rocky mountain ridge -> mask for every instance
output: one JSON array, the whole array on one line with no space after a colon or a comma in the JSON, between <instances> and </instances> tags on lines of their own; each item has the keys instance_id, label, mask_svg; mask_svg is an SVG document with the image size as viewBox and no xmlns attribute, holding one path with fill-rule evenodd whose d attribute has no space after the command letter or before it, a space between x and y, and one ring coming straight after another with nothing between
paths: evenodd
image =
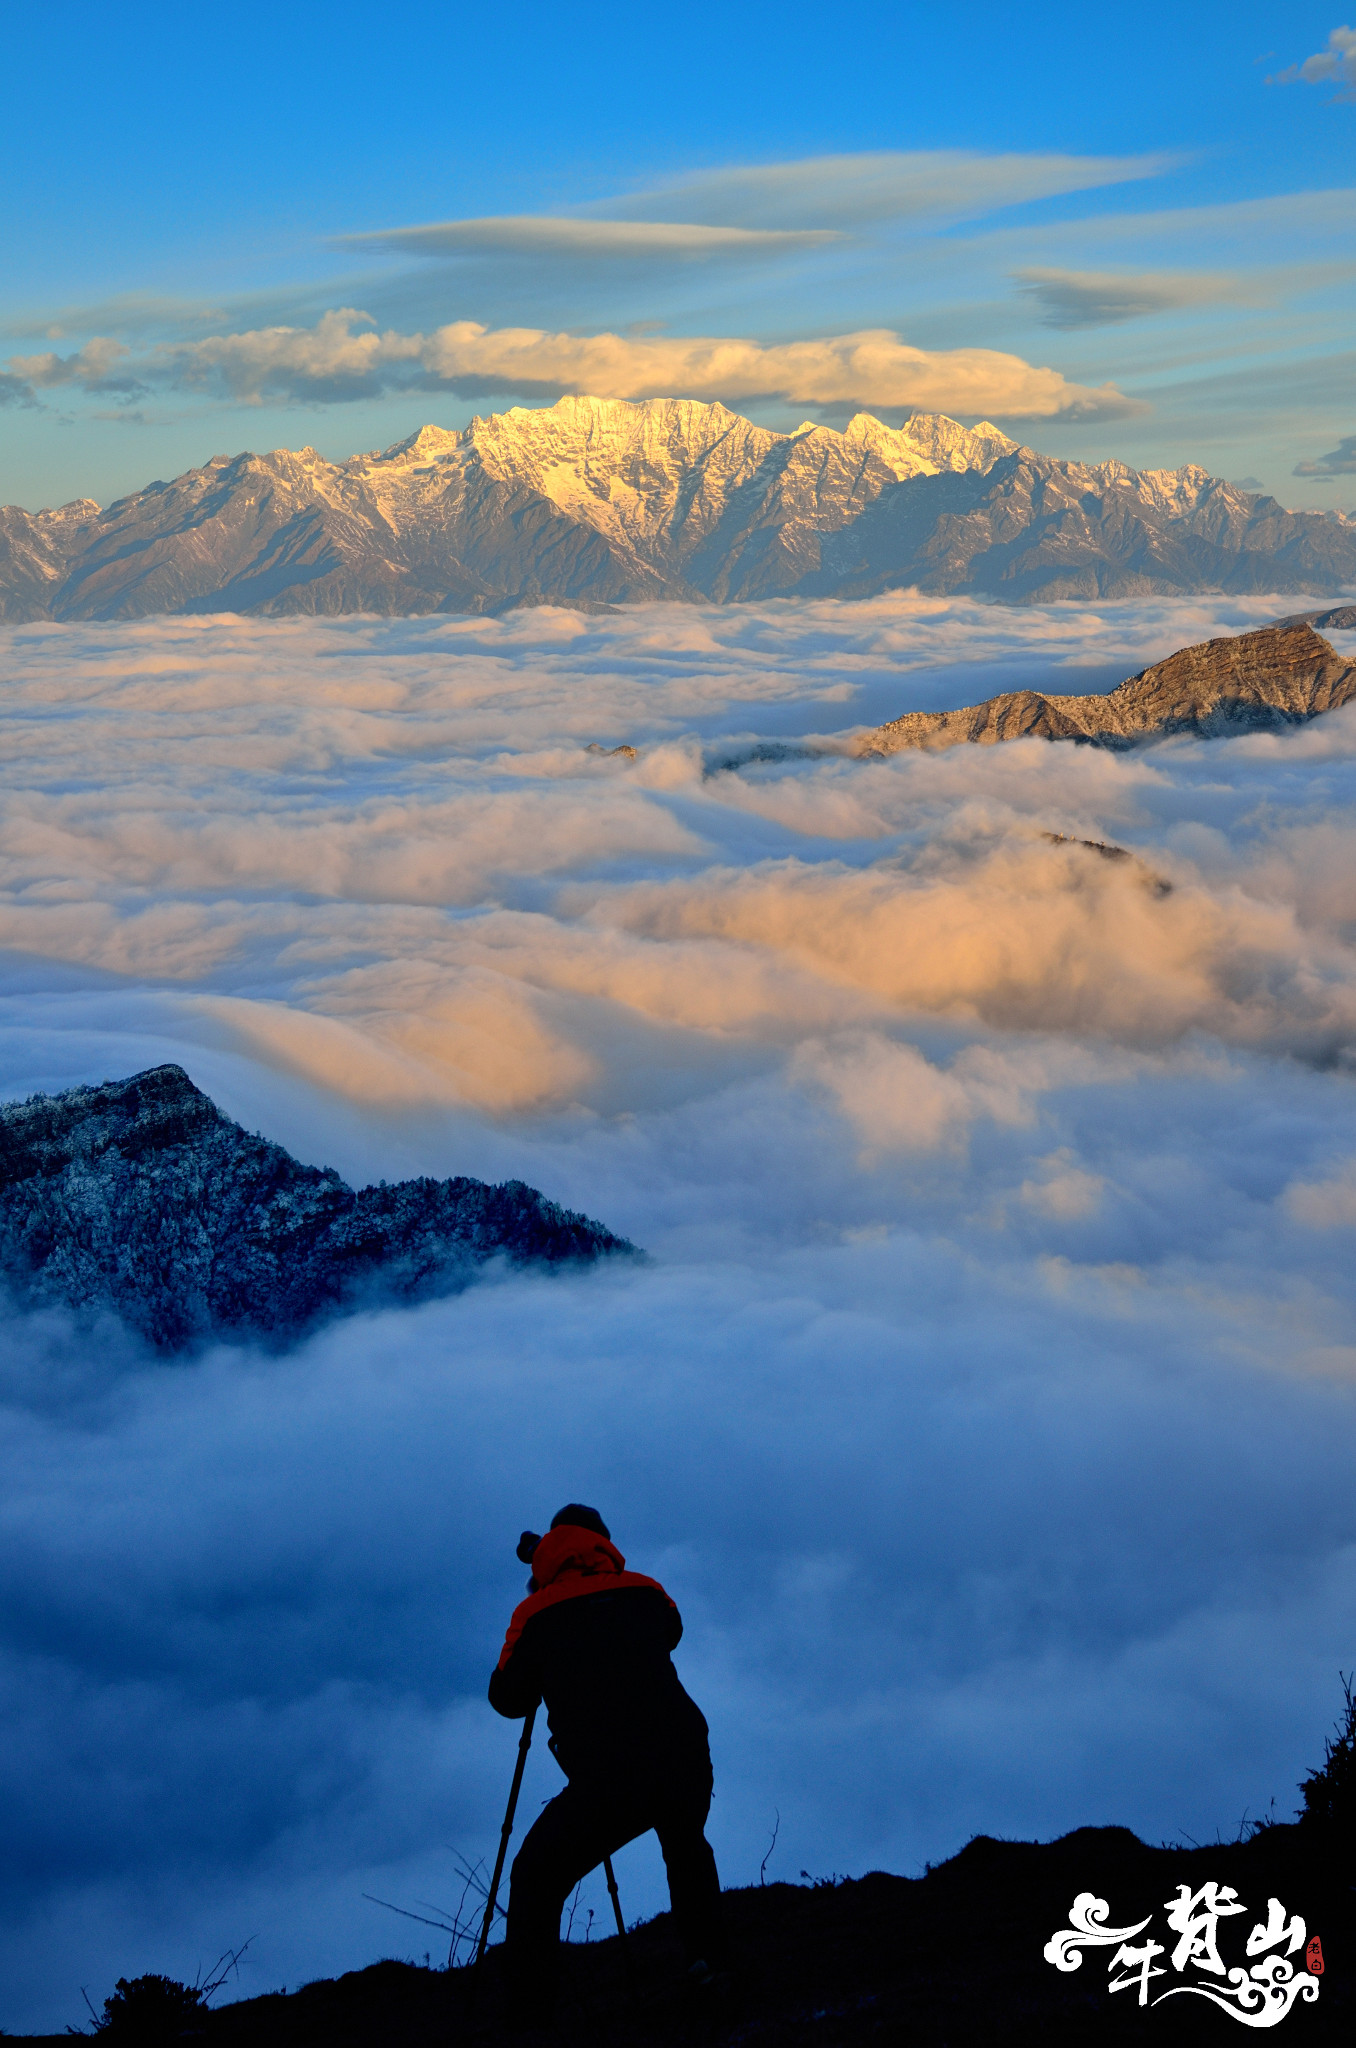
<instances>
[{"instance_id":1,"label":"rocky mountain ridge","mask_svg":"<svg viewBox=\"0 0 1356 2048\"><path fill-rule=\"evenodd\" d=\"M163 1065L130 1078L0 1106L0 1281L24 1307L66 1307L86 1318L111 1311L163 1352L221 1338L286 1341L333 1313L456 1292L497 1255L518 1266L558 1267L636 1251L601 1225L557 1205L520 1181L493 1186L469 1178L421 1179L353 1191L334 1170L301 1165L281 1147L234 1124L176 1065Z\"/></svg>"},{"instance_id":2,"label":"rocky mountain ridge","mask_svg":"<svg viewBox=\"0 0 1356 2048\"><path fill-rule=\"evenodd\" d=\"M1248 633L1216 639L1180 650L1104 694L1056 695L1027 690L1005 693L974 706L947 712L911 712L853 739L851 751L864 756L884 757L909 748L940 749L963 743L992 744L1023 737L1066 739L1117 749L1181 733L1217 738L1295 725L1356 699L1356 660L1347 660L1307 623L1281 623Z\"/></svg>"},{"instance_id":3,"label":"rocky mountain ridge","mask_svg":"<svg viewBox=\"0 0 1356 2048\"><path fill-rule=\"evenodd\" d=\"M1350 604L1291 615L1273 622L1279 626L1306 624L1319 629L1348 631L1356 629L1356 605Z\"/></svg>"},{"instance_id":4,"label":"rocky mountain ridge","mask_svg":"<svg viewBox=\"0 0 1356 2048\"><path fill-rule=\"evenodd\" d=\"M1115 460L1091 466L1042 456L984 422L970 429L942 415L916 415L898 429L860 413L842 431L808 422L787 434L761 428L722 406L684 400L620 401L568 396L550 408L513 408L453 432L429 425L388 449L330 463L313 449L224 456L102 508L86 499L46 512L0 509L0 619L137 617L158 612L353 613L484 612L537 601L595 606L655 599L730 602L783 595L862 596L895 587L982 594L1012 603L1208 590L1336 593L1356 582L1356 522L1292 511L1189 465L1174 471L1136 471Z\"/></svg>"}]
</instances>

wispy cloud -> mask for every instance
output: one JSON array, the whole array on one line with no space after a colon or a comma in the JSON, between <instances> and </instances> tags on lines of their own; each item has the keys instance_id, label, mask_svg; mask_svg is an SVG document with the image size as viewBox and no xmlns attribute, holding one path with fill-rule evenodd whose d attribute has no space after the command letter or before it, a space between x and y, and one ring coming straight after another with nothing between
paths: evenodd
<instances>
[{"instance_id":1,"label":"wispy cloud","mask_svg":"<svg viewBox=\"0 0 1356 2048\"><path fill-rule=\"evenodd\" d=\"M596 260L746 258L824 245L840 239L836 231L825 229L765 229L660 221L593 220L550 216L509 216L445 221L331 237L336 245L356 250L377 249L422 255L501 254Z\"/></svg>"},{"instance_id":2,"label":"wispy cloud","mask_svg":"<svg viewBox=\"0 0 1356 2048\"><path fill-rule=\"evenodd\" d=\"M1335 449L1314 461L1302 461L1296 464L1293 472L1296 476L1319 478L1356 474L1356 435L1343 437Z\"/></svg>"},{"instance_id":3,"label":"wispy cloud","mask_svg":"<svg viewBox=\"0 0 1356 2048\"><path fill-rule=\"evenodd\" d=\"M1189 306L1237 300L1246 294L1239 280L1225 274L1178 272L1100 272L1031 266L1012 273L1019 289L1039 306L1044 325L1067 330L1107 325Z\"/></svg>"},{"instance_id":4,"label":"wispy cloud","mask_svg":"<svg viewBox=\"0 0 1356 2048\"><path fill-rule=\"evenodd\" d=\"M1335 84L1340 88L1332 97L1339 101L1356 101L1356 30L1344 25L1331 30L1326 48L1268 78L1268 84Z\"/></svg>"},{"instance_id":5,"label":"wispy cloud","mask_svg":"<svg viewBox=\"0 0 1356 2048\"><path fill-rule=\"evenodd\" d=\"M756 257L833 244L849 231L901 221L922 225L978 215L1038 199L1161 175L1179 160L1162 153L1130 158L1102 158L1030 153L995 155L952 150L845 154L766 165L716 168L646 192L596 202L570 215L502 216L447 220L331 236L335 246L425 255L521 255L593 261Z\"/></svg>"},{"instance_id":6,"label":"wispy cloud","mask_svg":"<svg viewBox=\"0 0 1356 2048\"><path fill-rule=\"evenodd\" d=\"M1332 267L1331 275L1351 275L1350 223L1356 204L1356 187L1338 186L1201 205L1150 208L1044 222L983 226L955 244L967 259L977 252L1012 259L1049 247L1142 245L1145 251L1188 243L1200 248L1225 247L1244 264L1256 264L1260 250L1291 266L1300 250L1312 251L1309 261Z\"/></svg>"},{"instance_id":7,"label":"wispy cloud","mask_svg":"<svg viewBox=\"0 0 1356 2048\"><path fill-rule=\"evenodd\" d=\"M351 308L329 312L311 329L278 327L160 347L136 358L119 342L96 340L77 353L13 359L13 373L46 386L74 383L93 390L138 389L153 381L188 390L217 389L240 401L281 394L293 399L355 400L400 387L441 388L467 396L498 394L553 398L570 392L632 400L670 395L731 402L775 395L800 405L854 405L1027 419L1115 417L1137 409L1115 386L1085 387L1013 355L987 349L920 350L885 329L780 345L735 338L582 336L531 329L490 330L474 322L454 322L428 335L359 330L364 316Z\"/></svg>"},{"instance_id":8,"label":"wispy cloud","mask_svg":"<svg viewBox=\"0 0 1356 2048\"><path fill-rule=\"evenodd\" d=\"M756 166L729 166L698 173L619 199L598 202L594 212L727 223L762 229L847 229L895 221L936 222L968 218L1044 198L1161 176L1184 160L1166 151L1131 157L1081 157L1052 153L989 154L960 150L841 154Z\"/></svg>"},{"instance_id":9,"label":"wispy cloud","mask_svg":"<svg viewBox=\"0 0 1356 2048\"><path fill-rule=\"evenodd\" d=\"M185 299L147 293L123 293L89 303L68 303L38 309L0 321L0 340L40 338L55 342L94 331L121 336L222 324L229 317L228 308L237 313L252 301L245 295L234 295L231 300Z\"/></svg>"}]
</instances>

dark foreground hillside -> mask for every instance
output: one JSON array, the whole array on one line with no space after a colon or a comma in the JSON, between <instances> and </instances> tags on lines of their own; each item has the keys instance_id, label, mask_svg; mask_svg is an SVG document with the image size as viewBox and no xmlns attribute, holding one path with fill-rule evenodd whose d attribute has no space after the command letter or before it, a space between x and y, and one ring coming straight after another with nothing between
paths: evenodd
<instances>
[{"instance_id":1,"label":"dark foreground hillside","mask_svg":"<svg viewBox=\"0 0 1356 2048\"><path fill-rule=\"evenodd\" d=\"M1349 1850L1333 1851L1307 1826L1275 1826L1242 1843L1200 1848L1150 1848L1121 1828L1085 1828L1044 1846L976 1838L956 1857L915 1880L879 1873L855 1880L755 1887L726 1894L737 1964L726 1994L688 1993L667 1914L639 1927L627 1938L569 1947L560 2033L562 2044L710 2044L710 2048L854 2048L857 2043L973 2044L1221 2043L1246 2039L1241 2026L1290 2043L1356 2041L1356 1873ZM392 1960L290 1993L250 1998L208 2012L197 2025L206 2048L453 2048L501 2042L499 1958L493 1949L484 1970L438 1971ZM1123 1929L1150 1917L1131 1945L1160 1944L1147 1997L1188 1985L1233 1988L1192 1961L1171 1967L1180 1936L1167 1923L1183 1885L1197 1902L1188 1917L1229 1902L1227 1893L1201 1894L1208 1885L1231 1887L1241 1908L1216 1921L1221 1965L1247 1972L1272 1960L1278 1986L1297 1977L1318 1991L1313 2003L1294 1996L1277 2020L1261 2003L1251 2013L1229 2013L1194 1993L1140 2006L1136 1962L1109 1969L1116 1945L1085 1948L1079 1967L1062 1973L1041 1953L1054 1934L1072 1927L1078 1894L1107 1902L1102 1924ZM1268 1923L1273 1898L1284 1908L1284 1934L1265 1953L1245 1951L1253 1926ZM1322 1949L1322 1975L1305 1970L1315 1935ZM1306 1923L1294 1954L1285 1960L1297 1914ZM102 2036L109 2044L138 2037L112 2026ZM1112 1993L1112 1975L1135 1980Z\"/></svg>"}]
</instances>

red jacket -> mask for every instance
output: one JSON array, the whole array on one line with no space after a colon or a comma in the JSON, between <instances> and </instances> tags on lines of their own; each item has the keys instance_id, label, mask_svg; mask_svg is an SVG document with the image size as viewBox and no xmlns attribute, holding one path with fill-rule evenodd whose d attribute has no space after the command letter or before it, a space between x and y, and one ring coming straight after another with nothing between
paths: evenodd
<instances>
[{"instance_id":1,"label":"red jacket","mask_svg":"<svg viewBox=\"0 0 1356 2048\"><path fill-rule=\"evenodd\" d=\"M676 1618L679 1610L655 1579L625 1571L625 1558L611 1541L589 1530L565 1524L547 1533L532 1555L532 1590L513 1612L497 1668L505 1671L525 1626L534 1616L565 1600L626 1587L649 1589L662 1595Z\"/></svg>"},{"instance_id":2,"label":"red jacket","mask_svg":"<svg viewBox=\"0 0 1356 2048\"><path fill-rule=\"evenodd\" d=\"M625 1558L611 1542L592 1531L566 1524L544 1536L532 1557L533 1589L514 1611L489 1690L490 1703L505 1717L522 1718L539 1697L546 1703L555 1756L570 1777L602 1777L612 1784L632 1773L667 1768L683 1757L709 1772L706 1722L679 1682L670 1654L683 1634L677 1606L655 1579L625 1570Z\"/></svg>"}]
</instances>

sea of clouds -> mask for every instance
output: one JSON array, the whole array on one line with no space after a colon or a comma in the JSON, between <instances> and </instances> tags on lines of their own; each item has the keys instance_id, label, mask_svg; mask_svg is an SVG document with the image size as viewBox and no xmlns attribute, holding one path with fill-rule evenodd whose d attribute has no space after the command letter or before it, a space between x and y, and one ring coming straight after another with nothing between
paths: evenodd
<instances>
[{"instance_id":1,"label":"sea of clouds","mask_svg":"<svg viewBox=\"0 0 1356 2048\"><path fill-rule=\"evenodd\" d=\"M0 1331L0 1812L5 1840L0 2025L60 2028L125 1973L186 1974L252 1936L242 1993L438 1946L440 1937L367 1901L456 1903L455 1858L493 1852L515 1739L484 1703L485 1678L524 1575L512 1545L568 1497L596 1502L633 1565L670 1585L687 1620L679 1669L711 1720L718 1781L711 1832L727 1883L771 1877L922 1867L980 1831L1029 1837L1120 1821L1155 1839L1228 1837L1318 1763L1356 1640L1356 705L1289 734L1110 753L1037 741L861 762L821 736L1026 683L1101 688L1179 646L1274 617L1286 601L1210 599L1019 610L893 595L869 603L523 611L498 620L185 621L9 629L0 643L0 1093L13 1098L178 1060L230 1115L356 1183L420 1173L520 1176L644 1245L650 1263L563 1279L497 1275L454 1300L335 1323L283 1358L225 1346L187 1363L151 1362L119 1330L9 1312ZM653 1841L617 1859L628 1914L663 1903ZM527 1817L560 1781L543 1748L527 1777Z\"/></svg>"}]
</instances>

